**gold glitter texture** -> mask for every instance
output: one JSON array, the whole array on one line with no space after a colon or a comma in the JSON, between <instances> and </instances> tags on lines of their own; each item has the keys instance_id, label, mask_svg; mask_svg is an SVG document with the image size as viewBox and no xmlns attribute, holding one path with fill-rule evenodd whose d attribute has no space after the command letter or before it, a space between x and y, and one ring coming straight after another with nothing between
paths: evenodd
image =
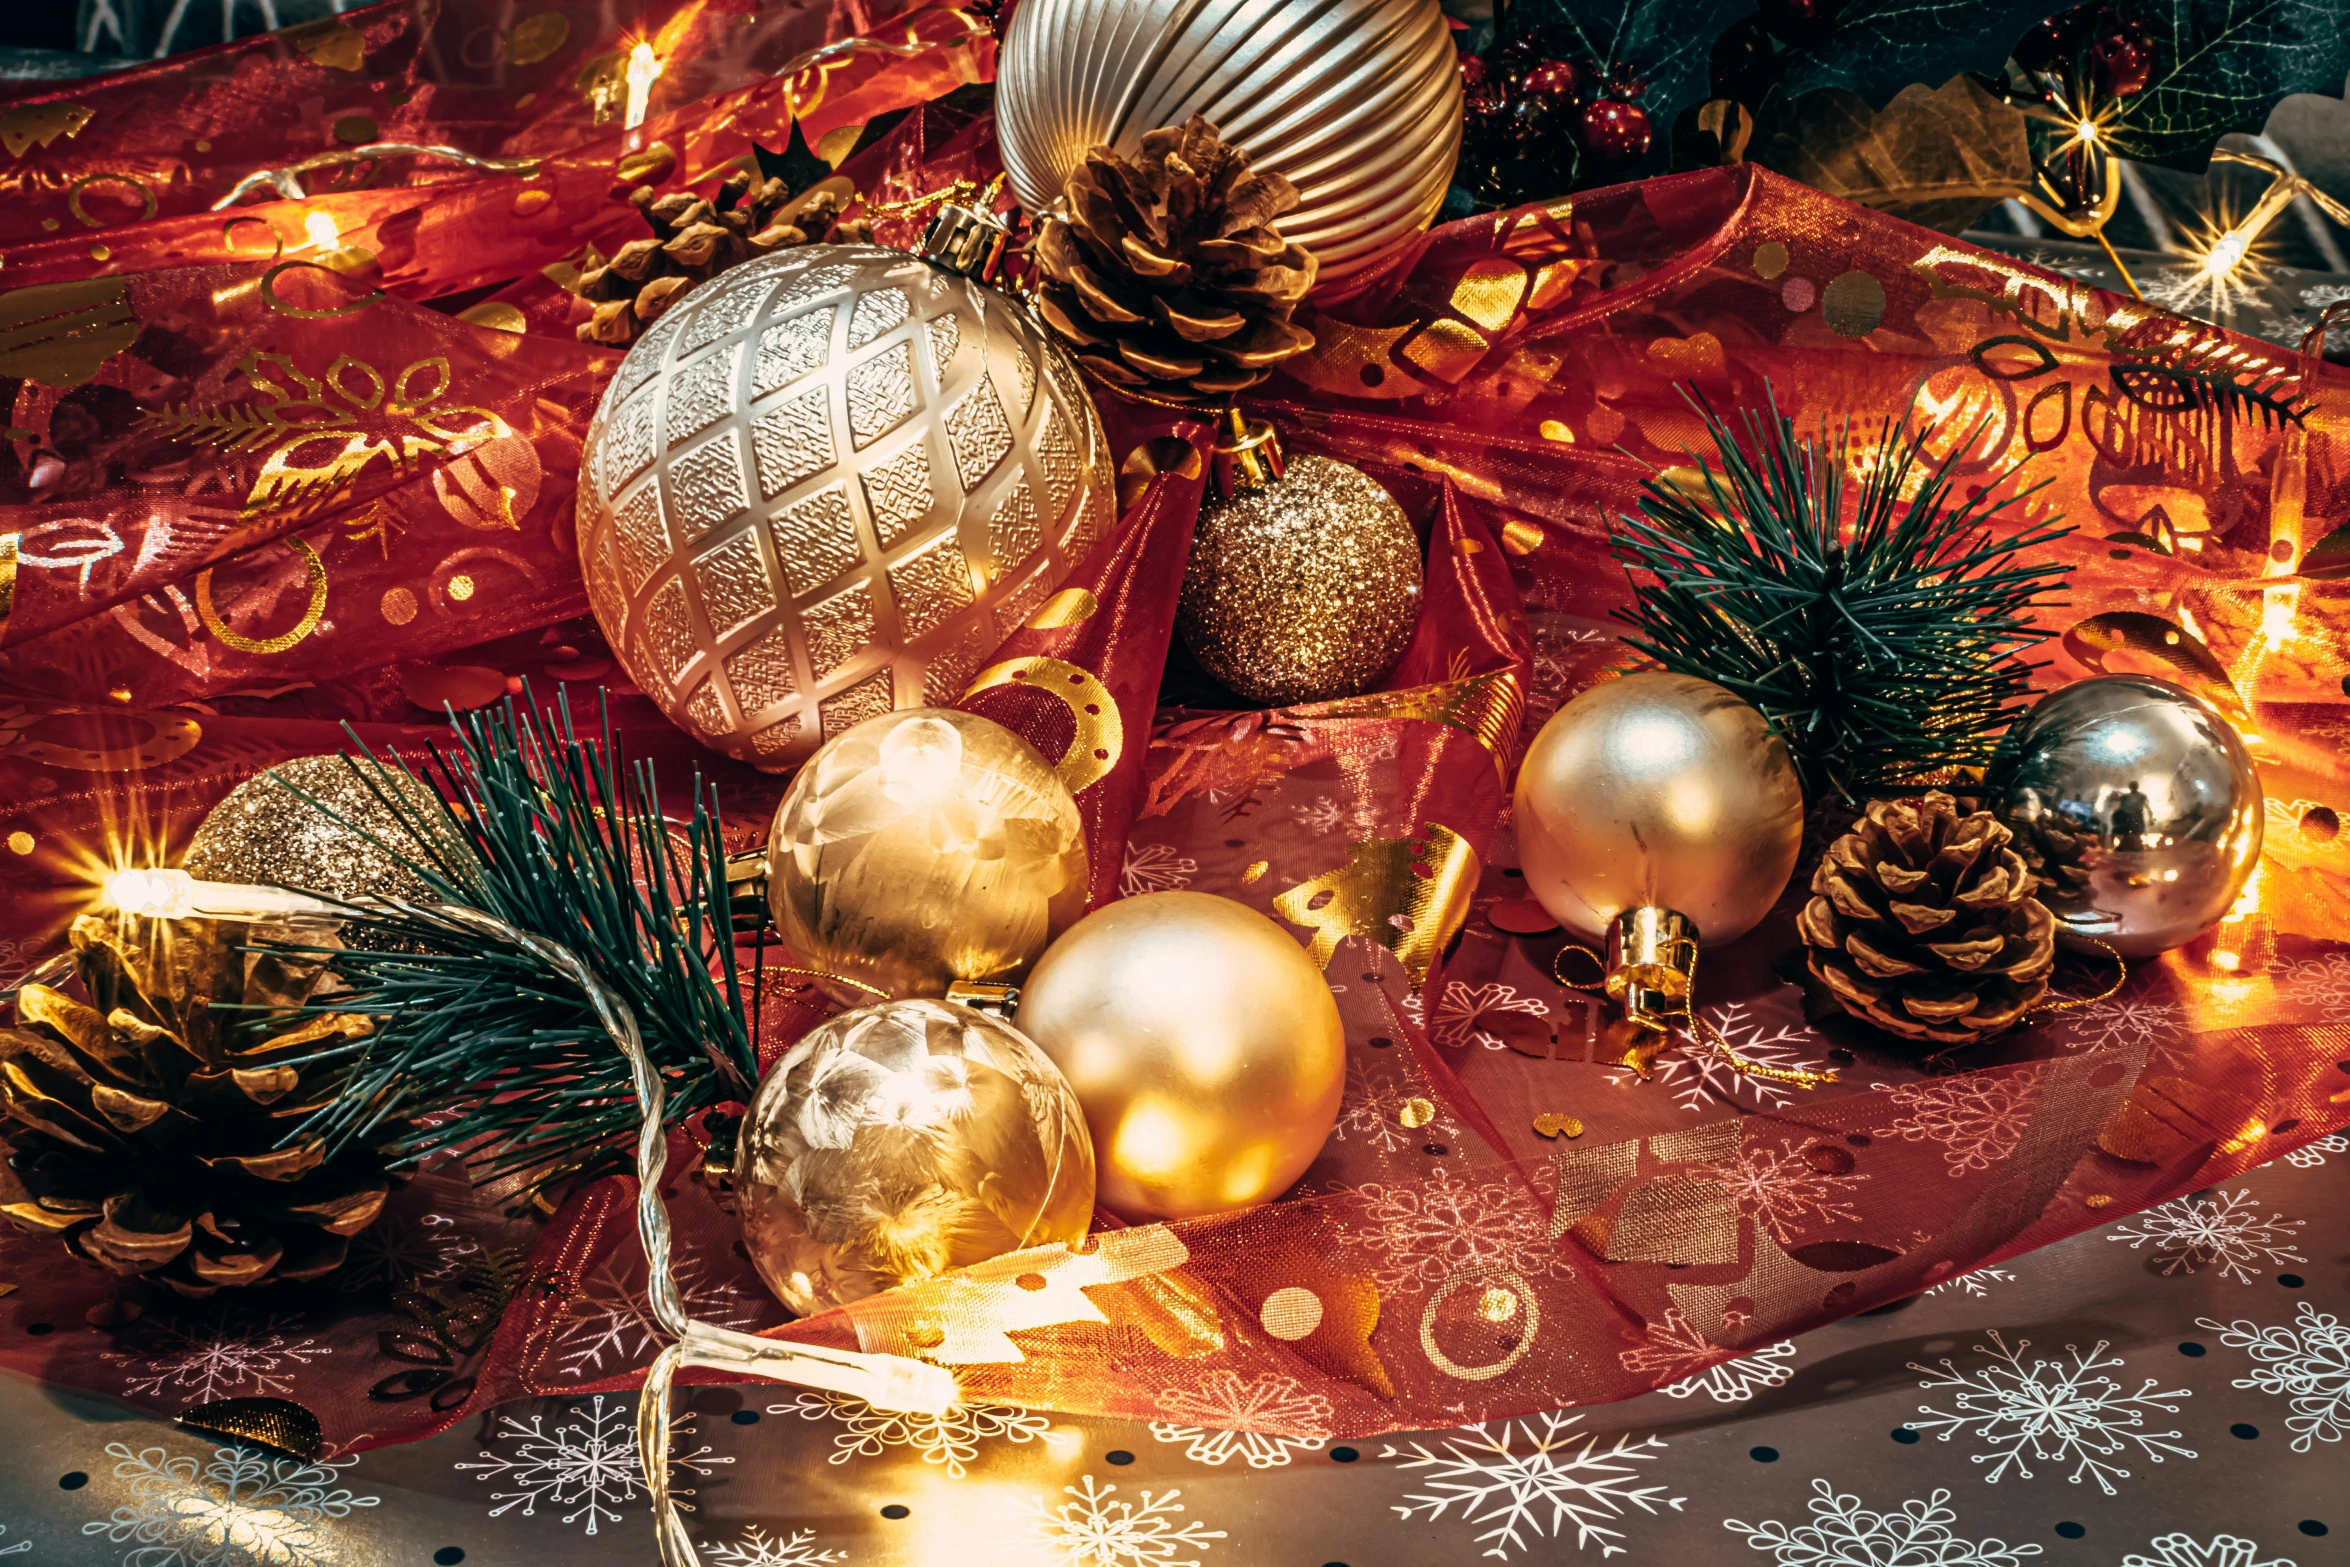
<instances>
[{"instance_id":1,"label":"gold glitter texture","mask_svg":"<svg viewBox=\"0 0 2350 1567\"><path fill-rule=\"evenodd\" d=\"M206 816L189 847L181 868L203 880L290 886L345 899L376 896L432 901L423 881L365 835L395 846L414 841L368 786L374 770L355 772L339 754L289 759L237 786ZM440 805L430 789L393 767L383 783L403 797L410 812L432 822L440 819ZM326 807L324 811L297 795L297 789Z\"/></svg>"},{"instance_id":2,"label":"gold glitter texture","mask_svg":"<svg viewBox=\"0 0 2350 1567\"><path fill-rule=\"evenodd\" d=\"M1353 695L1371 687L1391 669L1410 641L1421 603L1420 543L1401 507L1373 479L1346 464L1311 455L1294 458L1284 478L1204 510L1182 589L1178 625L1185 642L1209 674L1251 701L1277 706Z\"/></svg>"}]
</instances>

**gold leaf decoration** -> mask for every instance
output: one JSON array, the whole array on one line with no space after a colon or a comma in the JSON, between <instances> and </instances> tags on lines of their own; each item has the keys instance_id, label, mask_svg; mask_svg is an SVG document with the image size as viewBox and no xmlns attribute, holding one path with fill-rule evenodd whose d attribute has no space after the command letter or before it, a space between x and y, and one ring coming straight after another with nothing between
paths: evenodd
<instances>
[{"instance_id":1,"label":"gold leaf decoration","mask_svg":"<svg viewBox=\"0 0 2350 1567\"><path fill-rule=\"evenodd\" d=\"M59 390L80 386L92 378L109 358L133 345L141 328L131 308L128 284L123 278L111 277L32 286L0 293L0 375L28 379Z\"/></svg>"},{"instance_id":2,"label":"gold leaf decoration","mask_svg":"<svg viewBox=\"0 0 2350 1567\"><path fill-rule=\"evenodd\" d=\"M71 139L92 120L94 111L82 105L67 103L47 103L15 106L0 112L0 145L14 158L20 159L34 146L46 147L61 136Z\"/></svg>"},{"instance_id":3,"label":"gold leaf decoration","mask_svg":"<svg viewBox=\"0 0 2350 1567\"><path fill-rule=\"evenodd\" d=\"M1812 93L1769 115L1754 133L1749 160L1854 203L1952 234L1965 230L1991 205L2031 189L2033 171L2022 113L1992 96L1971 76L1961 74L1935 89L1912 83L1876 112L1859 96L1838 89Z\"/></svg>"},{"instance_id":4,"label":"gold leaf decoration","mask_svg":"<svg viewBox=\"0 0 2350 1567\"><path fill-rule=\"evenodd\" d=\"M364 41L358 32L341 19L331 17L278 30L277 36L293 46L313 63L325 68L353 72L360 70L364 53Z\"/></svg>"}]
</instances>

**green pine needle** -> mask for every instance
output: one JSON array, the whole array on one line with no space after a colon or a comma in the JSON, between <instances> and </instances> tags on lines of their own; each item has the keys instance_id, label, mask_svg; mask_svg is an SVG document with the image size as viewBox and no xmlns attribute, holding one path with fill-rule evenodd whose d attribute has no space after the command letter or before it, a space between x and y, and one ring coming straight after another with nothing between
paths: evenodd
<instances>
[{"instance_id":1,"label":"green pine needle","mask_svg":"<svg viewBox=\"0 0 2350 1567\"><path fill-rule=\"evenodd\" d=\"M2030 697L2033 665L2018 653L2048 636L2028 618L2070 569L2046 563L2046 547L2072 530L2040 523L1997 538L1992 524L2041 485L1991 498L2013 471L1961 488L1923 450L1928 433L1888 419L1847 504L1851 428L1803 438L1778 410L1744 412L1737 427L1698 403L1717 455L1698 459L1703 494L1652 478L1635 515L1623 515L1611 542L1633 585L1629 644L1667 669L1716 682L1758 707L1789 746L1809 798L1857 800L1907 789L1987 761L1998 733Z\"/></svg>"},{"instance_id":2,"label":"green pine needle","mask_svg":"<svg viewBox=\"0 0 2350 1567\"><path fill-rule=\"evenodd\" d=\"M400 821L407 842L372 841L416 870L439 902L470 906L578 953L635 1013L650 1060L666 1079L670 1120L727 1100L747 1100L757 1077L753 995L736 970L719 817L697 776L692 817L681 833L664 819L651 765L624 766L607 722L599 742L575 735L566 703L556 723L523 704L452 717L458 745L421 771L368 754L349 763ZM481 1180L523 1171L540 1183L573 1173L638 1129L627 1063L578 987L518 947L496 944L422 906L346 907L342 949L329 954L348 988L313 1009L370 1015L377 1031L319 1056L349 1058L340 1093L288 1139L323 1136L331 1149L399 1127L393 1152L407 1162L454 1150ZM421 812L394 783L393 766L435 787L441 809Z\"/></svg>"}]
</instances>

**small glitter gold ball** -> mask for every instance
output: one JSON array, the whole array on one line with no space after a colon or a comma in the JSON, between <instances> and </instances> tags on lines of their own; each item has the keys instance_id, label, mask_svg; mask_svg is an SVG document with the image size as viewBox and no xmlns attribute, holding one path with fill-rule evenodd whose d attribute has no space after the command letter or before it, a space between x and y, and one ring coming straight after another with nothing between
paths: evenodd
<instances>
[{"instance_id":1,"label":"small glitter gold ball","mask_svg":"<svg viewBox=\"0 0 2350 1567\"><path fill-rule=\"evenodd\" d=\"M1422 572L1419 539L1403 510L1375 480L1345 463L1310 455L1293 458L1284 478L1210 506L1202 513L1181 593L1178 629L1208 674L1251 701L1280 706L1329 699L1366 691L1391 670L1410 641L1419 612Z\"/></svg>"},{"instance_id":2,"label":"small glitter gold ball","mask_svg":"<svg viewBox=\"0 0 2350 1567\"><path fill-rule=\"evenodd\" d=\"M367 786L370 779L402 798L405 810L429 823L440 819L440 805L432 791L393 765L380 774L363 760L355 773L344 757L332 754L289 759L238 785L204 818L183 860L181 868L202 880L288 886L344 899L371 896L433 901L426 884L372 837L393 848L413 842L398 820ZM333 816L302 799L285 782L325 805Z\"/></svg>"}]
</instances>

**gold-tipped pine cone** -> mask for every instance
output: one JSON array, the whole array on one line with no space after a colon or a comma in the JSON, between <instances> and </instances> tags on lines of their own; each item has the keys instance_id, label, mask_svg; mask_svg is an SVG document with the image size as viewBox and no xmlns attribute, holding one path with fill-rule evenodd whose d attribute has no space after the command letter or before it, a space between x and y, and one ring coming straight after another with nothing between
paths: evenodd
<instances>
[{"instance_id":1,"label":"gold-tipped pine cone","mask_svg":"<svg viewBox=\"0 0 2350 1567\"><path fill-rule=\"evenodd\" d=\"M1848 1013L1903 1038L1947 1047L1967 1044L2013 1026L2046 996L2055 955L2055 919L2033 894L2036 880L2010 842L2010 830L1986 811L1962 816L1953 797L1937 791L1920 798L1871 802L1864 818L1831 844L1814 873L1811 899L1798 919L1811 973Z\"/></svg>"},{"instance_id":2,"label":"gold-tipped pine cone","mask_svg":"<svg viewBox=\"0 0 2350 1567\"><path fill-rule=\"evenodd\" d=\"M0 1130L9 1158L0 1178L0 1209L22 1229L57 1235L74 1252L121 1275L145 1275L188 1297L206 1297L223 1288L320 1278L343 1262L351 1238L378 1217L392 1184L377 1150L359 1145L330 1154L316 1141L286 1141L302 1119L331 1100L339 1072L302 1059L370 1030L366 1017L295 1012L320 985L320 966L243 953L212 924L82 917L70 931L77 974L91 1001L31 984L17 994L14 1026L0 1026ZM241 1003L264 1010L243 1014L224 1010Z\"/></svg>"},{"instance_id":3,"label":"gold-tipped pine cone","mask_svg":"<svg viewBox=\"0 0 2350 1567\"><path fill-rule=\"evenodd\" d=\"M1187 124L1148 132L1132 162L1104 146L1094 148L1069 180L1062 203L1041 225L1036 246L1039 312L1087 368L1111 385L1182 402L1219 402L1264 380L1275 365L1312 347L1313 337L1290 319L1316 278L1312 253L1283 239L1273 220L1298 205L1298 192L1283 175L1252 170L1244 150L1224 144L1207 120L1195 115Z\"/></svg>"}]
</instances>

